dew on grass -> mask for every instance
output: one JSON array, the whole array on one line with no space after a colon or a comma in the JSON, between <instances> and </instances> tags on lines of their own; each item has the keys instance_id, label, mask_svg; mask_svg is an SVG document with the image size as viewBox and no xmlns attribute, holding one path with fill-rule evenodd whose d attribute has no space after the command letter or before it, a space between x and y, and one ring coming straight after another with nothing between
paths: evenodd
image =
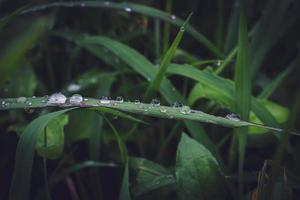
<instances>
[{"instance_id":1,"label":"dew on grass","mask_svg":"<svg viewBox=\"0 0 300 200\"><path fill-rule=\"evenodd\" d=\"M72 104L79 104L83 101L83 97L79 94L74 94L70 97L69 102Z\"/></svg>"},{"instance_id":2,"label":"dew on grass","mask_svg":"<svg viewBox=\"0 0 300 200\"><path fill-rule=\"evenodd\" d=\"M219 66L221 65L221 60L217 60L216 65Z\"/></svg>"},{"instance_id":3,"label":"dew on grass","mask_svg":"<svg viewBox=\"0 0 300 200\"><path fill-rule=\"evenodd\" d=\"M125 10L127 12L131 12L133 10L129 7L126 7Z\"/></svg>"},{"instance_id":4,"label":"dew on grass","mask_svg":"<svg viewBox=\"0 0 300 200\"><path fill-rule=\"evenodd\" d=\"M119 96L118 96L115 101L117 102L115 103L123 103L124 101L123 97Z\"/></svg>"},{"instance_id":5,"label":"dew on grass","mask_svg":"<svg viewBox=\"0 0 300 200\"><path fill-rule=\"evenodd\" d=\"M160 101L159 100L155 98L156 99L152 99L151 102L152 107L153 106L157 106L155 107L160 106Z\"/></svg>"},{"instance_id":6,"label":"dew on grass","mask_svg":"<svg viewBox=\"0 0 300 200\"><path fill-rule=\"evenodd\" d=\"M25 98L27 97L18 97L17 99L17 103L25 103L27 99Z\"/></svg>"},{"instance_id":7,"label":"dew on grass","mask_svg":"<svg viewBox=\"0 0 300 200\"><path fill-rule=\"evenodd\" d=\"M135 100L134 103L135 104L137 105L141 103L140 100Z\"/></svg>"},{"instance_id":8,"label":"dew on grass","mask_svg":"<svg viewBox=\"0 0 300 200\"><path fill-rule=\"evenodd\" d=\"M160 112L165 113L167 112L167 109L163 107L161 107L160 110Z\"/></svg>"},{"instance_id":9,"label":"dew on grass","mask_svg":"<svg viewBox=\"0 0 300 200\"><path fill-rule=\"evenodd\" d=\"M180 108L184 105L180 102L177 101L173 103L172 107L175 108Z\"/></svg>"},{"instance_id":10,"label":"dew on grass","mask_svg":"<svg viewBox=\"0 0 300 200\"><path fill-rule=\"evenodd\" d=\"M240 121L241 120L239 115L234 113L231 113L227 114L225 118L233 121Z\"/></svg>"},{"instance_id":11,"label":"dew on grass","mask_svg":"<svg viewBox=\"0 0 300 200\"><path fill-rule=\"evenodd\" d=\"M176 16L175 15L171 15L171 19L174 20L176 20Z\"/></svg>"},{"instance_id":12,"label":"dew on grass","mask_svg":"<svg viewBox=\"0 0 300 200\"><path fill-rule=\"evenodd\" d=\"M110 2L109 1L105 1L104 3L106 6L110 5Z\"/></svg>"},{"instance_id":13,"label":"dew on grass","mask_svg":"<svg viewBox=\"0 0 300 200\"><path fill-rule=\"evenodd\" d=\"M179 112L183 114L190 114L191 112L191 110L189 106L182 106L179 108Z\"/></svg>"},{"instance_id":14,"label":"dew on grass","mask_svg":"<svg viewBox=\"0 0 300 200\"><path fill-rule=\"evenodd\" d=\"M30 106L32 105L32 102L31 101L27 101L26 104Z\"/></svg>"},{"instance_id":15,"label":"dew on grass","mask_svg":"<svg viewBox=\"0 0 300 200\"><path fill-rule=\"evenodd\" d=\"M102 96L100 99L100 103L103 104L110 104L111 102L110 98L105 96Z\"/></svg>"},{"instance_id":16,"label":"dew on grass","mask_svg":"<svg viewBox=\"0 0 300 200\"><path fill-rule=\"evenodd\" d=\"M55 93L51 95L50 96L48 99L47 103L50 104L63 104L65 103L67 99L66 96L61 93Z\"/></svg>"}]
</instances>

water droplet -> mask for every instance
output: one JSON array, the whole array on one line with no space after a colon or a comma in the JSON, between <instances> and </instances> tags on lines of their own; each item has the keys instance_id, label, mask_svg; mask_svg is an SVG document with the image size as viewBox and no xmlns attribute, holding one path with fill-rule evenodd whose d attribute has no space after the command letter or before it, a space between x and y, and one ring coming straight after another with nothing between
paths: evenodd
<instances>
[{"instance_id":1,"label":"water droplet","mask_svg":"<svg viewBox=\"0 0 300 200\"><path fill-rule=\"evenodd\" d=\"M50 104L64 104L66 102L67 98L61 93L55 93L51 95L50 96L48 99L47 103Z\"/></svg>"},{"instance_id":2,"label":"water droplet","mask_svg":"<svg viewBox=\"0 0 300 200\"><path fill-rule=\"evenodd\" d=\"M82 100L87 101L88 101L88 98L85 98Z\"/></svg>"},{"instance_id":3,"label":"water droplet","mask_svg":"<svg viewBox=\"0 0 300 200\"><path fill-rule=\"evenodd\" d=\"M28 101L25 103L30 106L32 105L32 102Z\"/></svg>"},{"instance_id":4,"label":"water droplet","mask_svg":"<svg viewBox=\"0 0 300 200\"><path fill-rule=\"evenodd\" d=\"M118 118L118 116L114 116L113 119L117 120Z\"/></svg>"},{"instance_id":5,"label":"water droplet","mask_svg":"<svg viewBox=\"0 0 300 200\"><path fill-rule=\"evenodd\" d=\"M149 77L147 77L147 81L151 81L151 78Z\"/></svg>"},{"instance_id":6,"label":"water droplet","mask_svg":"<svg viewBox=\"0 0 300 200\"><path fill-rule=\"evenodd\" d=\"M111 102L109 98L110 97L102 96L100 100L100 103L103 104L110 104Z\"/></svg>"},{"instance_id":7,"label":"water droplet","mask_svg":"<svg viewBox=\"0 0 300 200\"><path fill-rule=\"evenodd\" d=\"M85 7L87 5L85 3L81 3L80 5L81 7Z\"/></svg>"},{"instance_id":8,"label":"water droplet","mask_svg":"<svg viewBox=\"0 0 300 200\"><path fill-rule=\"evenodd\" d=\"M131 12L133 10L131 8L127 7L125 9L126 12Z\"/></svg>"},{"instance_id":9,"label":"water droplet","mask_svg":"<svg viewBox=\"0 0 300 200\"><path fill-rule=\"evenodd\" d=\"M160 101L157 99L152 99L151 101L151 105L154 106L160 106Z\"/></svg>"},{"instance_id":10,"label":"water droplet","mask_svg":"<svg viewBox=\"0 0 300 200\"><path fill-rule=\"evenodd\" d=\"M163 107L161 107L160 110L160 112L165 113L167 112L167 109Z\"/></svg>"},{"instance_id":11,"label":"water droplet","mask_svg":"<svg viewBox=\"0 0 300 200\"><path fill-rule=\"evenodd\" d=\"M124 102L123 97L119 96L116 98L116 102L119 103L123 103Z\"/></svg>"},{"instance_id":12,"label":"water droplet","mask_svg":"<svg viewBox=\"0 0 300 200\"><path fill-rule=\"evenodd\" d=\"M2 105L6 105L4 104L7 102L3 101L1 103Z\"/></svg>"},{"instance_id":13,"label":"water droplet","mask_svg":"<svg viewBox=\"0 0 300 200\"><path fill-rule=\"evenodd\" d=\"M26 101L26 97L21 97L17 98L17 103L25 103Z\"/></svg>"},{"instance_id":14,"label":"water droplet","mask_svg":"<svg viewBox=\"0 0 300 200\"><path fill-rule=\"evenodd\" d=\"M32 96L32 98L36 98L36 96Z\"/></svg>"},{"instance_id":15,"label":"water droplet","mask_svg":"<svg viewBox=\"0 0 300 200\"><path fill-rule=\"evenodd\" d=\"M185 28L184 27L180 27L180 31L183 32L185 31Z\"/></svg>"},{"instance_id":16,"label":"water droplet","mask_svg":"<svg viewBox=\"0 0 300 200\"><path fill-rule=\"evenodd\" d=\"M105 1L104 4L106 5L110 5L110 2L109 1Z\"/></svg>"},{"instance_id":17,"label":"water droplet","mask_svg":"<svg viewBox=\"0 0 300 200\"><path fill-rule=\"evenodd\" d=\"M75 92L80 90L81 88L81 86L77 84L71 83L73 84L71 84L67 87L67 91L71 92Z\"/></svg>"},{"instance_id":18,"label":"water droplet","mask_svg":"<svg viewBox=\"0 0 300 200\"><path fill-rule=\"evenodd\" d=\"M241 120L239 115L234 113L229 113L231 114L227 114L225 118L233 121L240 121Z\"/></svg>"},{"instance_id":19,"label":"water droplet","mask_svg":"<svg viewBox=\"0 0 300 200\"><path fill-rule=\"evenodd\" d=\"M72 104L79 104L83 101L83 97L79 94L74 94L70 97L69 102Z\"/></svg>"},{"instance_id":20,"label":"water droplet","mask_svg":"<svg viewBox=\"0 0 300 200\"><path fill-rule=\"evenodd\" d=\"M171 15L171 19L174 20L176 20L176 16L175 15Z\"/></svg>"},{"instance_id":21,"label":"water droplet","mask_svg":"<svg viewBox=\"0 0 300 200\"><path fill-rule=\"evenodd\" d=\"M175 108L180 108L184 105L180 102L177 101L173 103L172 107Z\"/></svg>"},{"instance_id":22,"label":"water droplet","mask_svg":"<svg viewBox=\"0 0 300 200\"><path fill-rule=\"evenodd\" d=\"M190 114L191 112L191 110L189 106L183 106L179 108L180 113L185 114Z\"/></svg>"},{"instance_id":23,"label":"water droplet","mask_svg":"<svg viewBox=\"0 0 300 200\"><path fill-rule=\"evenodd\" d=\"M221 60L217 60L216 65L219 66L221 65Z\"/></svg>"},{"instance_id":24,"label":"water droplet","mask_svg":"<svg viewBox=\"0 0 300 200\"><path fill-rule=\"evenodd\" d=\"M140 101L139 100L135 100L134 103L135 104L140 104Z\"/></svg>"}]
</instances>

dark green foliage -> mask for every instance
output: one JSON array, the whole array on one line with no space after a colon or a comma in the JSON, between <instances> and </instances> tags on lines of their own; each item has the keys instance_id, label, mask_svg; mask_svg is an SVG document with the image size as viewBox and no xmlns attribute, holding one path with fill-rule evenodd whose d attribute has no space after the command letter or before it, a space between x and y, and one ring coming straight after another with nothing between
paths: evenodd
<instances>
[{"instance_id":1,"label":"dark green foliage","mask_svg":"<svg viewBox=\"0 0 300 200\"><path fill-rule=\"evenodd\" d=\"M0 199L22 200L33 199L172 199L259 199L298 199L300 174L299 105L299 39L300 1L294 0L228 0L199 1L195 0L139 1L33 1L0 1L0 24L0 157ZM61 92L67 97L61 99L63 103L51 103L51 94Z\"/></svg>"}]
</instances>

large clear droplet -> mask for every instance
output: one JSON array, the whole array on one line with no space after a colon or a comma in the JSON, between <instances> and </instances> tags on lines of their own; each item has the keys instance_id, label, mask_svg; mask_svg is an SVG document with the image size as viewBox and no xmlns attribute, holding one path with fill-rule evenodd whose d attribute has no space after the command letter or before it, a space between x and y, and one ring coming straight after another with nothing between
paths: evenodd
<instances>
[{"instance_id":1,"label":"large clear droplet","mask_svg":"<svg viewBox=\"0 0 300 200\"><path fill-rule=\"evenodd\" d=\"M100 100L100 103L103 104L110 104L111 102L109 97L103 96L102 96Z\"/></svg>"},{"instance_id":2,"label":"large clear droplet","mask_svg":"<svg viewBox=\"0 0 300 200\"><path fill-rule=\"evenodd\" d=\"M64 104L66 102L67 98L61 93L55 93L51 95L50 96L48 99L47 103L50 104Z\"/></svg>"},{"instance_id":3,"label":"large clear droplet","mask_svg":"<svg viewBox=\"0 0 300 200\"><path fill-rule=\"evenodd\" d=\"M189 106L183 106L179 108L180 113L185 114L190 114L191 112L191 110Z\"/></svg>"},{"instance_id":4,"label":"large clear droplet","mask_svg":"<svg viewBox=\"0 0 300 200\"><path fill-rule=\"evenodd\" d=\"M160 110L160 112L165 113L167 112L167 109L165 107L161 107Z\"/></svg>"},{"instance_id":5,"label":"large clear droplet","mask_svg":"<svg viewBox=\"0 0 300 200\"><path fill-rule=\"evenodd\" d=\"M175 15L171 15L171 19L174 20L176 20L176 16Z\"/></svg>"},{"instance_id":6,"label":"large clear droplet","mask_svg":"<svg viewBox=\"0 0 300 200\"><path fill-rule=\"evenodd\" d=\"M160 101L159 100L155 98L156 99L152 99L151 101L151 105L154 106L160 106Z\"/></svg>"},{"instance_id":7,"label":"large clear droplet","mask_svg":"<svg viewBox=\"0 0 300 200\"><path fill-rule=\"evenodd\" d=\"M126 12L131 12L133 10L131 8L127 7L125 9Z\"/></svg>"},{"instance_id":8,"label":"large clear droplet","mask_svg":"<svg viewBox=\"0 0 300 200\"><path fill-rule=\"evenodd\" d=\"M136 105L140 104L140 100L136 100L135 99L134 104L138 104Z\"/></svg>"},{"instance_id":9,"label":"large clear droplet","mask_svg":"<svg viewBox=\"0 0 300 200\"><path fill-rule=\"evenodd\" d=\"M233 121L240 121L241 120L239 115L234 113L229 113L231 114L227 114L225 118Z\"/></svg>"},{"instance_id":10,"label":"large clear droplet","mask_svg":"<svg viewBox=\"0 0 300 200\"><path fill-rule=\"evenodd\" d=\"M17 98L17 103L25 103L26 101L26 97L21 97Z\"/></svg>"},{"instance_id":11,"label":"large clear droplet","mask_svg":"<svg viewBox=\"0 0 300 200\"><path fill-rule=\"evenodd\" d=\"M83 101L83 97L79 94L75 94L71 96L69 100L70 103L73 104L79 104Z\"/></svg>"},{"instance_id":12,"label":"large clear droplet","mask_svg":"<svg viewBox=\"0 0 300 200\"><path fill-rule=\"evenodd\" d=\"M124 101L123 97L119 96L118 96L115 101L117 102L115 103L123 103Z\"/></svg>"}]
</instances>

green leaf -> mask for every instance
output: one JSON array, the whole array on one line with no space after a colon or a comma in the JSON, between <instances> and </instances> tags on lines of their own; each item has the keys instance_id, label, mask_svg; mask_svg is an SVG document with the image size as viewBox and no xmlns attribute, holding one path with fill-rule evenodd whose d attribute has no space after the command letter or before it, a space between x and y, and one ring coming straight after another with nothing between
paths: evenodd
<instances>
[{"instance_id":1,"label":"green leaf","mask_svg":"<svg viewBox=\"0 0 300 200\"><path fill-rule=\"evenodd\" d=\"M119 196L119 200L131 200L130 192L129 187L129 176L128 161L127 161L125 165L125 167L122 181L121 188Z\"/></svg>"},{"instance_id":2,"label":"green leaf","mask_svg":"<svg viewBox=\"0 0 300 200\"><path fill-rule=\"evenodd\" d=\"M187 197L190 199L224 199L225 188L224 179L223 175L221 171L218 163L212 155L205 147L194 140L184 133L183 133L178 146L177 151L175 171L176 171L176 178L178 190L179 195L186 198Z\"/></svg>"},{"instance_id":3,"label":"green leaf","mask_svg":"<svg viewBox=\"0 0 300 200\"><path fill-rule=\"evenodd\" d=\"M33 162L34 154L36 146L37 141L39 136L43 131L49 122L68 111L69 111L75 108L71 108L49 113L39 117L34 120L26 127L19 140L17 147L15 161L14 172L11 186L10 191L10 200L25 200L29 199L31 177Z\"/></svg>"},{"instance_id":4,"label":"green leaf","mask_svg":"<svg viewBox=\"0 0 300 200\"><path fill-rule=\"evenodd\" d=\"M143 158L134 157L130 157L129 162L129 167L132 169L134 178L133 193L137 197L152 191L160 188L165 187L173 186L176 182L174 175L168 170L162 166L157 163L147 160Z\"/></svg>"},{"instance_id":5,"label":"green leaf","mask_svg":"<svg viewBox=\"0 0 300 200\"><path fill-rule=\"evenodd\" d=\"M44 135L42 134L39 135L37 141L37 146L36 146L38 154L43 157L46 157L50 159L56 159L62 154L64 146L64 127L67 123L68 124L69 119L67 114L63 114L54 119L46 126L45 130L47 134L47 147L45 150L44 145Z\"/></svg>"}]
</instances>

